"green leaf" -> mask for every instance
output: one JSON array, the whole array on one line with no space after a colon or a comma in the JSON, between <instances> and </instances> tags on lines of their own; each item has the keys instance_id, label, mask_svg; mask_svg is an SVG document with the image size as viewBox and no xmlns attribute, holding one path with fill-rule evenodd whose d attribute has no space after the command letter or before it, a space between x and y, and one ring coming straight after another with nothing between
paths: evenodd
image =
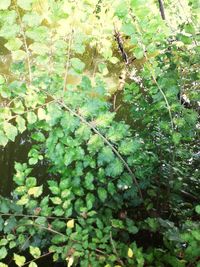
<instances>
[{"instance_id":1,"label":"green leaf","mask_svg":"<svg viewBox=\"0 0 200 267\"><path fill-rule=\"evenodd\" d=\"M19 255L14 253L14 260L16 265L20 267L23 266L26 260L27 259L23 256L21 256Z\"/></svg>"},{"instance_id":2,"label":"green leaf","mask_svg":"<svg viewBox=\"0 0 200 267\"><path fill-rule=\"evenodd\" d=\"M39 26L43 18L41 17L43 16L37 15L39 14L32 12L34 13L25 14L22 19L23 23L29 26L29 27L33 27L37 26L35 27Z\"/></svg>"},{"instance_id":3,"label":"green leaf","mask_svg":"<svg viewBox=\"0 0 200 267\"><path fill-rule=\"evenodd\" d=\"M35 258L37 258L41 256L41 252L39 248L37 247L30 246L29 249L30 254Z\"/></svg>"},{"instance_id":4,"label":"green leaf","mask_svg":"<svg viewBox=\"0 0 200 267\"><path fill-rule=\"evenodd\" d=\"M99 154L98 155L98 163L102 165L103 163L107 163L111 162L114 158L114 154L111 148L109 147L103 147Z\"/></svg>"},{"instance_id":5,"label":"green leaf","mask_svg":"<svg viewBox=\"0 0 200 267\"><path fill-rule=\"evenodd\" d=\"M48 53L49 47L46 45L42 43L40 43L34 42L34 43L29 46L29 47L33 52L34 53L38 55L44 55Z\"/></svg>"},{"instance_id":6,"label":"green leaf","mask_svg":"<svg viewBox=\"0 0 200 267\"><path fill-rule=\"evenodd\" d=\"M6 146L7 142L8 144L8 139L6 135L0 130L0 146Z\"/></svg>"},{"instance_id":7,"label":"green leaf","mask_svg":"<svg viewBox=\"0 0 200 267\"><path fill-rule=\"evenodd\" d=\"M8 265L1 262L0 263L0 267L8 267Z\"/></svg>"},{"instance_id":8,"label":"green leaf","mask_svg":"<svg viewBox=\"0 0 200 267\"><path fill-rule=\"evenodd\" d=\"M33 261L30 263L29 263L28 267L38 267L38 265Z\"/></svg>"},{"instance_id":9,"label":"green leaf","mask_svg":"<svg viewBox=\"0 0 200 267\"><path fill-rule=\"evenodd\" d=\"M94 195L90 193L88 193L86 197L86 203L88 210L92 209L93 205L94 205L95 199Z\"/></svg>"},{"instance_id":10,"label":"green leaf","mask_svg":"<svg viewBox=\"0 0 200 267\"><path fill-rule=\"evenodd\" d=\"M20 133L22 133L26 130L25 121L23 117L19 116L16 117L17 127Z\"/></svg>"},{"instance_id":11,"label":"green leaf","mask_svg":"<svg viewBox=\"0 0 200 267\"><path fill-rule=\"evenodd\" d=\"M35 177L28 177L26 180L26 186L29 188L35 187L37 183L37 181Z\"/></svg>"},{"instance_id":12,"label":"green leaf","mask_svg":"<svg viewBox=\"0 0 200 267\"><path fill-rule=\"evenodd\" d=\"M195 210L197 214L200 214L200 205L197 205L195 208Z\"/></svg>"},{"instance_id":13,"label":"green leaf","mask_svg":"<svg viewBox=\"0 0 200 267\"><path fill-rule=\"evenodd\" d=\"M139 60L143 58L144 54L144 53L143 49L138 47L138 49L137 47L134 51L134 56Z\"/></svg>"},{"instance_id":14,"label":"green leaf","mask_svg":"<svg viewBox=\"0 0 200 267\"><path fill-rule=\"evenodd\" d=\"M100 148L103 147L104 143L102 139L99 135L95 134L89 139L88 144L88 150L91 152L95 152L99 151Z\"/></svg>"},{"instance_id":15,"label":"green leaf","mask_svg":"<svg viewBox=\"0 0 200 267\"><path fill-rule=\"evenodd\" d=\"M25 10L31 10L31 5L32 7L33 0L17 0L17 3L19 7Z\"/></svg>"},{"instance_id":16,"label":"green leaf","mask_svg":"<svg viewBox=\"0 0 200 267\"><path fill-rule=\"evenodd\" d=\"M11 124L7 122L4 122L3 127L3 128L8 139L11 139L9 140L13 141L15 140L15 136L16 137L18 132L16 127Z\"/></svg>"},{"instance_id":17,"label":"green leaf","mask_svg":"<svg viewBox=\"0 0 200 267\"><path fill-rule=\"evenodd\" d=\"M78 73L82 73L82 71L83 71L85 67L85 63L84 63L78 58L72 58L71 61L72 66L74 70Z\"/></svg>"},{"instance_id":18,"label":"green leaf","mask_svg":"<svg viewBox=\"0 0 200 267\"><path fill-rule=\"evenodd\" d=\"M179 143L181 139L181 134L177 132L173 133L172 137L173 141L175 144L179 144Z\"/></svg>"},{"instance_id":19,"label":"green leaf","mask_svg":"<svg viewBox=\"0 0 200 267\"><path fill-rule=\"evenodd\" d=\"M27 116L27 120L30 124L34 124L37 120L37 117L34 112L28 112Z\"/></svg>"},{"instance_id":20,"label":"green leaf","mask_svg":"<svg viewBox=\"0 0 200 267\"><path fill-rule=\"evenodd\" d=\"M28 161L29 165L36 165L38 162L38 158L34 157L36 158L32 157L28 159L30 160Z\"/></svg>"},{"instance_id":21,"label":"green leaf","mask_svg":"<svg viewBox=\"0 0 200 267\"><path fill-rule=\"evenodd\" d=\"M15 51L20 49L23 43L19 38L12 38L14 39L10 39L5 45L6 48L11 51Z\"/></svg>"},{"instance_id":22,"label":"green leaf","mask_svg":"<svg viewBox=\"0 0 200 267\"><path fill-rule=\"evenodd\" d=\"M117 192L116 191L114 184L111 182L109 182L108 185L108 192L112 195Z\"/></svg>"},{"instance_id":23,"label":"green leaf","mask_svg":"<svg viewBox=\"0 0 200 267\"><path fill-rule=\"evenodd\" d=\"M12 51L12 55L13 61L20 61L24 60L27 56L26 52L22 50L15 50L17 51Z\"/></svg>"},{"instance_id":24,"label":"green leaf","mask_svg":"<svg viewBox=\"0 0 200 267\"><path fill-rule=\"evenodd\" d=\"M116 219L112 219L111 222L113 227L115 228L124 229L125 228L123 222L120 220Z\"/></svg>"},{"instance_id":25,"label":"green leaf","mask_svg":"<svg viewBox=\"0 0 200 267\"><path fill-rule=\"evenodd\" d=\"M26 36L31 39L37 42L41 42L46 40L48 37L48 33L49 29L47 27L43 26L39 26L37 27L36 27L32 29L27 30L26 32Z\"/></svg>"},{"instance_id":26,"label":"green leaf","mask_svg":"<svg viewBox=\"0 0 200 267\"><path fill-rule=\"evenodd\" d=\"M24 195L21 197L22 198L17 201L17 205L18 205L22 206L27 204L29 202L29 198L28 195Z\"/></svg>"},{"instance_id":27,"label":"green leaf","mask_svg":"<svg viewBox=\"0 0 200 267\"><path fill-rule=\"evenodd\" d=\"M95 188L93 182L94 178L92 174L93 173L88 172L85 177L84 186L86 189L90 190L94 190Z\"/></svg>"},{"instance_id":28,"label":"green leaf","mask_svg":"<svg viewBox=\"0 0 200 267\"><path fill-rule=\"evenodd\" d=\"M0 260L5 258L6 257L8 253L7 254L7 249L5 247L1 247L3 248L0 248Z\"/></svg>"},{"instance_id":29,"label":"green leaf","mask_svg":"<svg viewBox=\"0 0 200 267\"><path fill-rule=\"evenodd\" d=\"M5 83L5 79L3 75L0 75L0 85L4 84Z\"/></svg>"},{"instance_id":30,"label":"green leaf","mask_svg":"<svg viewBox=\"0 0 200 267\"><path fill-rule=\"evenodd\" d=\"M39 108L38 110L38 114L36 115L38 115L38 119L41 120L45 120L46 118L46 112L43 108Z\"/></svg>"},{"instance_id":31,"label":"green leaf","mask_svg":"<svg viewBox=\"0 0 200 267\"><path fill-rule=\"evenodd\" d=\"M11 0L1 0L0 3L0 10L6 10L10 5L11 4Z\"/></svg>"},{"instance_id":32,"label":"green leaf","mask_svg":"<svg viewBox=\"0 0 200 267\"><path fill-rule=\"evenodd\" d=\"M62 202L61 198L57 197L52 197L50 198L53 203L53 204L58 205L60 205Z\"/></svg>"},{"instance_id":33,"label":"green leaf","mask_svg":"<svg viewBox=\"0 0 200 267\"><path fill-rule=\"evenodd\" d=\"M16 37L20 30L20 29L19 25L15 24L10 25L6 23L2 28L1 26L0 32L0 36L6 39L10 39L11 38Z\"/></svg>"},{"instance_id":34,"label":"green leaf","mask_svg":"<svg viewBox=\"0 0 200 267\"><path fill-rule=\"evenodd\" d=\"M101 188L98 188L97 192L99 197L102 202L104 202L106 200L107 196L107 192L104 188L100 187Z\"/></svg>"},{"instance_id":35,"label":"green leaf","mask_svg":"<svg viewBox=\"0 0 200 267\"><path fill-rule=\"evenodd\" d=\"M132 23L125 23L127 24L123 24L122 29L123 33L124 33L129 36L133 35L135 32L135 31L134 27Z\"/></svg>"},{"instance_id":36,"label":"green leaf","mask_svg":"<svg viewBox=\"0 0 200 267\"><path fill-rule=\"evenodd\" d=\"M13 112L15 112L17 114L23 114L24 112L24 106L21 100L16 99L15 101L14 99L14 103Z\"/></svg>"},{"instance_id":37,"label":"green leaf","mask_svg":"<svg viewBox=\"0 0 200 267\"><path fill-rule=\"evenodd\" d=\"M4 246L8 244L8 240L6 238L2 238L0 241L0 246Z\"/></svg>"},{"instance_id":38,"label":"green leaf","mask_svg":"<svg viewBox=\"0 0 200 267\"><path fill-rule=\"evenodd\" d=\"M124 167L122 163L119 159L115 159L113 162L108 165L106 169L106 173L108 176L115 177L119 175L123 172L123 169Z\"/></svg>"},{"instance_id":39,"label":"green leaf","mask_svg":"<svg viewBox=\"0 0 200 267\"><path fill-rule=\"evenodd\" d=\"M64 214L64 210L60 207L56 207L53 212L56 216L62 216Z\"/></svg>"},{"instance_id":40,"label":"green leaf","mask_svg":"<svg viewBox=\"0 0 200 267\"><path fill-rule=\"evenodd\" d=\"M45 137L43 133L41 132L36 132L32 134L31 137L32 139L38 142L44 142L45 141Z\"/></svg>"}]
</instances>

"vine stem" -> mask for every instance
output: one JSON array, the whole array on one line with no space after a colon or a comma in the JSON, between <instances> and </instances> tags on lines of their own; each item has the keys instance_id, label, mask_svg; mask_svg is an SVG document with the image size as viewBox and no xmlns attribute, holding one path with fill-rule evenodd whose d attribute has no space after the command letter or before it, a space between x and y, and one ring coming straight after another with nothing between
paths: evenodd
<instances>
[{"instance_id":1,"label":"vine stem","mask_svg":"<svg viewBox=\"0 0 200 267\"><path fill-rule=\"evenodd\" d=\"M35 226L43 229L52 233L57 234L61 236L66 237L66 234L64 234L53 229L49 227L47 227L34 223L32 224L25 224L23 225L31 226ZM111 256L109 255L105 252L98 248L93 249L97 252L107 256L107 257ZM74 241L73 242L81 244L81 242L77 240L75 240L71 238L70 237L70 241ZM29 263L30 262L26 263L23 266ZM38 259L33 259L36 260ZM121 261L120 258L119 260ZM53 253L52 251L51 253ZM45 255L47 255L46 253ZM49 253L50 255L50 252Z\"/></svg>"},{"instance_id":2,"label":"vine stem","mask_svg":"<svg viewBox=\"0 0 200 267\"><path fill-rule=\"evenodd\" d=\"M174 127L172 115L171 110L171 108L168 101L166 96L162 89L158 83L154 75L155 74L152 74L152 78L156 85L163 97L165 101L168 111L171 123L172 132L174 131Z\"/></svg>"},{"instance_id":3,"label":"vine stem","mask_svg":"<svg viewBox=\"0 0 200 267\"><path fill-rule=\"evenodd\" d=\"M67 218L63 217L50 216L34 215L19 214L5 213L1 213L0 211L0 215L3 216L13 216L18 217L33 218L40 218L42 217L48 219L55 219L68 220L72 219L76 220L76 219L69 217L65 217Z\"/></svg>"},{"instance_id":4,"label":"vine stem","mask_svg":"<svg viewBox=\"0 0 200 267\"><path fill-rule=\"evenodd\" d=\"M127 163L126 162L115 147L113 146L111 142L110 142L100 133L98 129L95 128L93 124L89 122L76 112L74 111L69 107L65 104L64 104L62 100L56 99L50 94L43 90L47 95L53 99L52 101L56 101L58 103L64 108L68 111L74 116L79 118L81 122L88 126L91 129L103 139L104 143L106 143L112 150L115 154L120 160L123 164L132 178L138 190L138 192L142 201L144 200L143 196L136 178L134 174Z\"/></svg>"},{"instance_id":5,"label":"vine stem","mask_svg":"<svg viewBox=\"0 0 200 267\"><path fill-rule=\"evenodd\" d=\"M120 258L116 249L112 236L112 232L110 230L110 240L113 250L114 253L117 257L118 262L123 266L125 266L123 262Z\"/></svg>"},{"instance_id":6,"label":"vine stem","mask_svg":"<svg viewBox=\"0 0 200 267\"><path fill-rule=\"evenodd\" d=\"M57 100L53 100L51 101L50 101L42 105L35 107L35 108L24 111L24 113L19 115L19 114L9 117L11 118L5 119L2 123L1 121L0 125L4 123L5 122L7 122L13 119L18 117L19 116L23 115L29 112L34 111L51 103L56 101Z\"/></svg>"},{"instance_id":7,"label":"vine stem","mask_svg":"<svg viewBox=\"0 0 200 267\"><path fill-rule=\"evenodd\" d=\"M37 260L45 257L48 256L54 252L48 252L35 259L29 261L22 265L22 267L27 265L32 262L35 262Z\"/></svg>"},{"instance_id":8,"label":"vine stem","mask_svg":"<svg viewBox=\"0 0 200 267\"><path fill-rule=\"evenodd\" d=\"M163 20L167 19L166 18L165 15L164 6L162 0L158 0L160 13Z\"/></svg>"},{"instance_id":9,"label":"vine stem","mask_svg":"<svg viewBox=\"0 0 200 267\"><path fill-rule=\"evenodd\" d=\"M67 59L65 70L64 78L63 91L63 95L65 91L66 91L67 81L67 79L68 73L70 61L71 50L73 35L74 30L72 29L71 33L70 34L68 44Z\"/></svg>"},{"instance_id":10,"label":"vine stem","mask_svg":"<svg viewBox=\"0 0 200 267\"><path fill-rule=\"evenodd\" d=\"M164 92L158 83L154 74L150 68L149 69L151 76L151 77L153 81L156 85L158 89L162 95L165 101L166 105L168 111L171 124L172 133L174 132L174 128L173 119L171 111L171 107L170 106L167 98ZM136 22L136 17L135 19L131 13L130 15L133 21L140 36L139 35L140 41L139 39L140 43L140 44L143 50L144 56L147 62L148 62L148 59L146 51L142 41L140 37L142 33L142 32L139 27L137 20Z\"/></svg>"},{"instance_id":11,"label":"vine stem","mask_svg":"<svg viewBox=\"0 0 200 267\"><path fill-rule=\"evenodd\" d=\"M85 124L97 134L103 139L104 143L106 143L112 150L115 154L120 160L123 164L132 178L137 188L141 199L144 200L143 196L136 178L134 174L131 169L123 158L117 150L112 144L112 143L107 140L94 126L93 124L89 122L80 115L75 111L73 110L65 104L64 104L62 100L56 99L50 94L43 90L43 91L54 100L51 101L55 101L58 103L64 108L68 111L74 116L80 119L81 122Z\"/></svg>"},{"instance_id":12,"label":"vine stem","mask_svg":"<svg viewBox=\"0 0 200 267\"><path fill-rule=\"evenodd\" d=\"M93 125L76 112L74 111L62 102L63 101L58 100L57 102L67 110L73 115L77 117L85 124L89 127L97 134L103 139L104 143L106 143L112 150L120 160L123 164L129 173L132 178L134 182L137 187L139 194L142 200L143 200L143 196L136 178L135 177L132 171L127 163L123 158L118 151L112 144L112 143L107 140Z\"/></svg>"},{"instance_id":13,"label":"vine stem","mask_svg":"<svg viewBox=\"0 0 200 267\"><path fill-rule=\"evenodd\" d=\"M27 43L25 34L24 29L24 28L21 18L17 5L16 6L15 5L16 9L18 15L20 26L22 36L24 44L24 46L27 58L28 71L29 75L29 82L31 85L32 81L32 77L31 64L29 53L30 54Z\"/></svg>"}]
</instances>

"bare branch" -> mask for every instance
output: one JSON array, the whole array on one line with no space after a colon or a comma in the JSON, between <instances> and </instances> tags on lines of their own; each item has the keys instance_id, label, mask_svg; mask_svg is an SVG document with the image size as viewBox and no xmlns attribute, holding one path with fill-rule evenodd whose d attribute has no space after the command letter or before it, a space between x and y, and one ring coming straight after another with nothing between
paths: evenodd
<instances>
[{"instance_id":1,"label":"bare branch","mask_svg":"<svg viewBox=\"0 0 200 267\"><path fill-rule=\"evenodd\" d=\"M165 15L164 6L162 0L158 0L160 13L163 20L167 19L166 18Z\"/></svg>"}]
</instances>

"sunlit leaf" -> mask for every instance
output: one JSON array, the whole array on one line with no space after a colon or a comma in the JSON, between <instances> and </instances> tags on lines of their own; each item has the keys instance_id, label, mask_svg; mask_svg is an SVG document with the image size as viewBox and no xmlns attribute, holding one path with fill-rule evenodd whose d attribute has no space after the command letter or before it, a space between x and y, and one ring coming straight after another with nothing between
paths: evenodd
<instances>
[{"instance_id":1,"label":"sunlit leaf","mask_svg":"<svg viewBox=\"0 0 200 267\"><path fill-rule=\"evenodd\" d=\"M11 4L11 0L1 0L0 3L0 10L6 10L10 5Z\"/></svg>"},{"instance_id":2,"label":"sunlit leaf","mask_svg":"<svg viewBox=\"0 0 200 267\"><path fill-rule=\"evenodd\" d=\"M10 39L5 45L6 48L11 51L15 51L20 49L23 43L19 38L13 38L15 39Z\"/></svg>"},{"instance_id":3,"label":"sunlit leaf","mask_svg":"<svg viewBox=\"0 0 200 267\"><path fill-rule=\"evenodd\" d=\"M6 248L3 246L4 247L0 248L0 260L5 258L6 257L8 253Z\"/></svg>"},{"instance_id":4,"label":"sunlit leaf","mask_svg":"<svg viewBox=\"0 0 200 267\"><path fill-rule=\"evenodd\" d=\"M38 119L41 120L45 120L46 118L46 112L43 108L39 108L38 111Z\"/></svg>"},{"instance_id":5,"label":"sunlit leaf","mask_svg":"<svg viewBox=\"0 0 200 267\"><path fill-rule=\"evenodd\" d=\"M6 145L8 142L8 137L3 133L4 132L0 130L0 146L6 146Z\"/></svg>"},{"instance_id":6,"label":"sunlit leaf","mask_svg":"<svg viewBox=\"0 0 200 267\"><path fill-rule=\"evenodd\" d=\"M36 258L40 257L41 253L40 249L37 247L30 246L29 249L30 254L35 258Z\"/></svg>"},{"instance_id":7,"label":"sunlit leaf","mask_svg":"<svg viewBox=\"0 0 200 267\"><path fill-rule=\"evenodd\" d=\"M20 61L24 60L27 56L26 52L22 50L15 50L17 51L12 51L12 57L14 61Z\"/></svg>"},{"instance_id":8,"label":"sunlit leaf","mask_svg":"<svg viewBox=\"0 0 200 267\"><path fill-rule=\"evenodd\" d=\"M25 121L23 117L19 116L16 117L17 127L20 133L23 133L26 129Z\"/></svg>"},{"instance_id":9,"label":"sunlit leaf","mask_svg":"<svg viewBox=\"0 0 200 267\"><path fill-rule=\"evenodd\" d=\"M83 71L85 67L85 63L83 63L80 59L76 58L72 58L71 61L72 66L76 72L81 73L83 72L81 71Z\"/></svg>"},{"instance_id":10,"label":"sunlit leaf","mask_svg":"<svg viewBox=\"0 0 200 267\"><path fill-rule=\"evenodd\" d=\"M28 122L31 124L35 123L37 121L37 117L34 112L28 112L27 117Z\"/></svg>"},{"instance_id":11,"label":"sunlit leaf","mask_svg":"<svg viewBox=\"0 0 200 267\"><path fill-rule=\"evenodd\" d=\"M43 186L41 185L42 186L33 187L28 190L28 195L32 195L36 198L40 196L42 194L43 190Z\"/></svg>"},{"instance_id":12,"label":"sunlit leaf","mask_svg":"<svg viewBox=\"0 0 200 267\"><path fill-rule=\"evenodd\" d=\"M127 254L129 258L132 258L134 254L132 249L130 248L128 248L128 250Z\"/></svg>"},{"instance_id":13,"label":"sunlit leaf","mask_svg":"<svg viewBox=\"0 0 200 267\"><path fill-rule=\"evenodd\" d=\"M19 7L25 10L31 10L31 6L33 2L33 0L17 0L17 3Z\"/></svg>"},{"instance_id":14,"label":"sunlit leaf","mask_svg":"<svg viewBox=\"0 0 200 267\"><path fill-rule=\"evenodd\" d=\"M17 202L17 204L21 206L22 205L24 205L28 203L29 202L29 198L28 195L23 195Z\"/></svg>"},{"instance_id":15,"label":"sunlit leaf","mask_svg":"<svg viewBox=\"0 0 200 267\"><path fill-rule=\"evenodd\" d=\"M16 136L17 136L18 130L17 132L17 128L10 123L6 122L4 122L3 127L3 128L8 139L11 139L9 140L14 141Z\"/></svg>"},{"instance_id":16,"label":"sunlit leaf","mask_svg":"<svg viewBox=\"0 0 200 267\"><path fill-rule=\"evenodd\" d=\"M68 221L67 224L67 228L71 228L70 229L74 228L74 219L72 219Z\"/></svg>"},{"instance_id":17,"label":"sunlit leaf","mask_svg":"<svg viewBox=\"0 0 200 267\"><path fill-rule=\"evenodd\" d=\"M16 265L20 267L23 266L26 260L27 259L23 256L21 256L19 255L14 253L14 260Z\"/></svg>"}]
</instances>

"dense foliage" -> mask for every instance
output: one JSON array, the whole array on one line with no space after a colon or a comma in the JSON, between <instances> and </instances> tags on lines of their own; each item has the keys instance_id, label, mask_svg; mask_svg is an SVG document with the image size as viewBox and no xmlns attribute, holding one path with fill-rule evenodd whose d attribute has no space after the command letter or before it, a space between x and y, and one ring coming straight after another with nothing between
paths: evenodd
<instances>
[{"instance_id":1,"label":"dense foliage","mask_svg":"<svg viewBox=\"0 0 200 267\"><path fill-rule=\"evenodd\" d=\"M198 1L165 1L165 6L161 7L162 1L146 0L101 1L85 0L80 1L54 0L0 0L0 37L3 43L3 53L7 55L9 63L8 69L0 75L0 145L5 147L8 142L14 142L17 135L26 132L32 138L32 146L27 156L27 162L16 162L13 180L16 185L11 198L0 197L0 267L10 266L14 261L17 266L35 267L41 257L52 255L54 262L62 261L68 266L108 266L164 266L185 267L200 266L200 190L198 166L199 161L198 140L199 129L198 74L199 60ZM36 173L39 165L47 166L46 178L41 185L32 173Z\"/></svg>"}]
</instances>

